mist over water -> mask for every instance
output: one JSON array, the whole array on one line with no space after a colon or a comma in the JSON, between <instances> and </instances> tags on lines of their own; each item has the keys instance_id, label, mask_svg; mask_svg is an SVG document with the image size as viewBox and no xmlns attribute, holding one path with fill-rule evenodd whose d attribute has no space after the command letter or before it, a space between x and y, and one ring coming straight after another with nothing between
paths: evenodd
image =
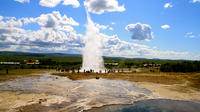
<instances>
[{"instance_id":1,"label":"mist over water","mask_svg":"<svg viewBox=\"0 0 200 112\"><path fill-rule=\"evenodd\" d=\"M81 71L95 70L93 71L95 72L99 72L101 69L102 73L105 69L104 66L104 61L102 57L102 41L100 36L99 35L99 30L95 25L95 24L91 19L89 14L86 10L87 14L87 20L88 22L86 26L86 30L85 41L84 39L85 43L85 48L83 50L83 61Z\"/></svg>"}]
</instances>

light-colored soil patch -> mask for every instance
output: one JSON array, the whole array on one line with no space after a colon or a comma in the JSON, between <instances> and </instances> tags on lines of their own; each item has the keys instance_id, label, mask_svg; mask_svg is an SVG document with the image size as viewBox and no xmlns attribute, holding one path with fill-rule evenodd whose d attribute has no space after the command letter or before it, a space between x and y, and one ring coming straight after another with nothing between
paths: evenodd
<instances>
[{"instance_id":1,"label":"light-colored soil patch","mask_svg":"<svg viewBox=\"0 0 200 112\"><path fill-rule=\"evenodd\" d=\"M152 91L153 92L157 93L163 98L168 99L179 100L183 100L200 101L200 91L198 91L192 88L190 88L181 84L168 85L162 84L153 83L147 82L137 82L136 84L140 87L148 89Z\"/></svg>"},{"instance_id":2,"label":"light-colored soil patch","mask_svg":"<svg viewBox=\"0 0 200 112\"><path fill-rule=\"evenodd\" d=\"M116 80L123 80L130 81L135 83L140 87L148 89L156 93L163 98L167 99L182 100L195 100L200 101L200 91L199 87L200 81L197 76L199 76L199 74L195 73L185 74L187 73L120 73L100 74L86 74L82 73L78 74L60 73L61 74L57 73L58 74L53 74L55 75L66 76L71 79L74 80L79 80L97 78L95 77L102 78Z\"/></svg>"},{"instance_id":3,"label":"light-colored soil patch","mask_svg":"<svg viewBox=\"0 0 200 112\"><path fill-rule=\"evenodd\" d=\"M24 106L36 104L38 104L42 106L49 106L56 103L57 104L59 104L65 101L66 102L70 102L68 101L70 100L65 97L58 96L54 95L38 94L26 94L18 92L13 92L3 91L5 92L0 92L0 112L9 112L18 111L15 109L23 106Z\"/></svg>"},{"instance_id":4,"label":"light-colored soil patch","mask_svg":"<svg viewBox=\"0 0 200 112\"><path fill-rule=\"evenodd\" d=\"M200 89L198 89L198 78L198 74L192 74L191 76L186 74L178 74L156 73L121 73L99 74L87 74L81 73L77 74L65 73L57 73L53 75L60 75L58 76L53 76L48 72L47 74L27 75L17 75L19 78L10 81L2 82L2 91L0 91L0 112L39 112L37 111L46 112L51 111L56 112L67 110L78 111L84 109L101 106L105 104L117 104L122 100L121 104L124 104L124 102L131 102L131 97L135 101L147 99L154 99L154 97L145 97L145 95L150 96L155 96L155 98L159 98L177 100L200 101ZM139 92L137 96L136 89L139 85ZM14 87L22 87L19 90ZM149 89L148 91L141 89L143 88ZM11 87L6 90L7 85ZM58 77L61 76L66 76L69 78L63 77ZM93 79L91 80L83 80L85 79ZM71 81L73 80L81 80L79 81ZM143 95L141 91L145 91ZM150 94L152 90L153 94ZM112 80L105 80L110 79Z\"/></svg>"}]
</instances>

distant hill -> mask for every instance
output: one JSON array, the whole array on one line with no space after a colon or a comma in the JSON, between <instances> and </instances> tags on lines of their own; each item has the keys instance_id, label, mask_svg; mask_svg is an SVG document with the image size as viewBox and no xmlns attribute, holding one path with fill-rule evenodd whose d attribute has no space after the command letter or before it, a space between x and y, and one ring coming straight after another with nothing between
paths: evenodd
<instances>
[{"instance_id":1,"label":"distant hill","mask_svg":"<svg viewBox=\"0 0 200 112\"><path fill-rule=\"evenodd\" d=\"M4 55L5 57L5 55L8 56L26 56L41 57L81 57L81 55L79 54L71 54L57 53L38 53L24 52L16 52L4 51L0 51L0 56Z\"/></svg>"},{"instance_id":2,"label":"distant hill","mask_svg":"<svg viewBox=\"0 0 200 112\"><path fill-rule=\"evenodd\" d=\"M38 57L66 57L75 58L79 58L83 56L80 54L73 54L57 53L38 53L24 52L20 52L4 51L0 51L0 56L23 56ZM111 59L124 60L122 59L128 60L126 59L130 60L128 59L133 60L153 60L168 61L189 61L187 60L179 59L179 60L163 59L156 58L152 59L144 58L134 58L118 57L113 57L103 56L104 59L113 60Z\"/></svg>"},{"instance_id":3,"label":"distant hill","mask_svg":"<svg viewBox=\"0 0 200 112\"><path fill-rule=\"evenodd\" d=\"M58 53L38 53L24 52L20 52L6 51L0 51L0 56L24 56L39 57L82 57L82 55L80 54L72 54ZM144 60L148 60L150 59L142 58L133 58L119 57L113 57L103 56L104 59L129 59Z\"/></svg>"}]
</instances>

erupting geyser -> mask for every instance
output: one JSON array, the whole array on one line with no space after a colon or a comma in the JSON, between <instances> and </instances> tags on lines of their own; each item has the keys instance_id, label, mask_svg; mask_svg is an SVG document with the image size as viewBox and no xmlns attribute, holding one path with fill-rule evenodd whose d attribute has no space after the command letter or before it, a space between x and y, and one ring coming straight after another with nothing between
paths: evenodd
<instances>
[{"instance_id":1,"label":"erupting geyser","mask_svg":"<svg viewBox=\"0 0 200 112\"><path fill-rule=\"evenodd\" d=\"M88 71L93 70L95 72L100 72L100 71L104 72L105 68L104 67L104 62L102 56L102 46L101 37L99 35L99 30L95 25L95 24L91 19L89 14L87 11L87 20L88 22L86 26L86 30L85 41L84 39L85 43L85 48L83 50L83 61L81 71Z\"/></svg>"}]
</instances>

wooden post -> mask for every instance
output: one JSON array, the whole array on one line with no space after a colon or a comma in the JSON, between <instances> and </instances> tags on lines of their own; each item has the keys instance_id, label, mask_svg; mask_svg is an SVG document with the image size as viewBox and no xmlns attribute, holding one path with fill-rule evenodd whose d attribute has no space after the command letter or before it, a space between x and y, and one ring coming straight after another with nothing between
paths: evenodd
<instances>
[{"instance_id":1,"label":"wooden post","mask_svg":"<svg viewBox=\"0 0 200 112\"><path fill-rule=\"evenodd\" d=\"M6 74L8 74L8 69L6 69Z\"/></svg>"}]
</instances>

